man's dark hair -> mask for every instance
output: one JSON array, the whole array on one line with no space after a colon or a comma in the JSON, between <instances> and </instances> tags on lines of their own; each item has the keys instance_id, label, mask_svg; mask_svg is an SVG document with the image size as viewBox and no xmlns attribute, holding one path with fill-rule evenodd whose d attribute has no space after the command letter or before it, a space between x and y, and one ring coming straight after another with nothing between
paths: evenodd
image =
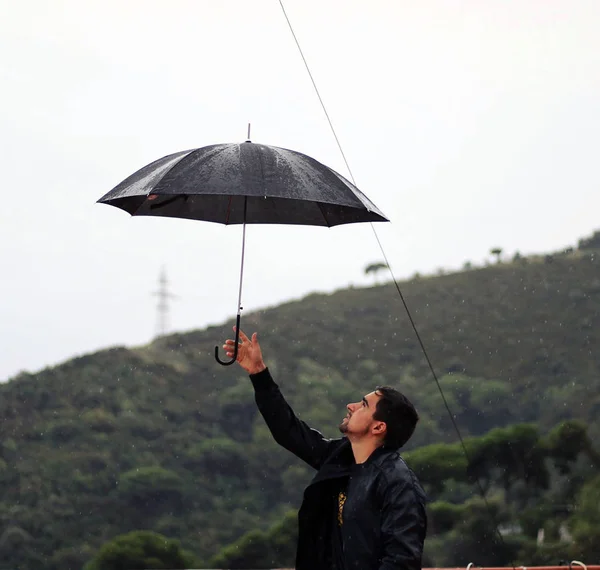
<instances>
[{"instance_id":1,"label":"man's dark hair","mask_svg":"<svg viewBox=\"0 0 600 570\"><path fill-rule=\"evenodd\" d=\"M388 386L376 387L375 392L380 395L375 411L372 418L386 423L386 433L384 441L384 446L394 449L399 449L409 440L412 435L419 420L419 416L415 408L408 398L395 389Z\"/></svg>"}]
</instances>

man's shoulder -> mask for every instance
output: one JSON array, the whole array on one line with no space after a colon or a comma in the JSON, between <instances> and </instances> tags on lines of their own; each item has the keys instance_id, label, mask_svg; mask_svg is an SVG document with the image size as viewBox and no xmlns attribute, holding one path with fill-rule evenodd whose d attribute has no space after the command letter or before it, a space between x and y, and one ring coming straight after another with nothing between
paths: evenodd
<instances>
[{"instance_id":1,"label":"man's shoulder","mask_svg":"<svg viewBox=\"0 0 600 570\"><path fill-rule=\"evenodd\" d=\"M379 469L392 476L406 476L411 470L402 457L398 450L386 450L381 453L375 462Z\"/></svg>"}]
</instances>

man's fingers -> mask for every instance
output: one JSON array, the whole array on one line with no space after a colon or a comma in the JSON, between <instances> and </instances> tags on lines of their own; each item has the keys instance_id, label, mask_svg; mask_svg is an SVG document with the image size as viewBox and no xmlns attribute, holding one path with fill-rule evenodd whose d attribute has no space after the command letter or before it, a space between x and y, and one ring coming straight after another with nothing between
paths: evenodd
<instances>
[{"instance_id":1,"label":"man's fingers","mask_svg":"<svg viewBox=\"0 0 600 570\"><path fill-rule=\"evenodd\" d=\"M257 334L255 331L252 336L252 341L253 343L257 342Z\"/></svg>"}]
</instances>

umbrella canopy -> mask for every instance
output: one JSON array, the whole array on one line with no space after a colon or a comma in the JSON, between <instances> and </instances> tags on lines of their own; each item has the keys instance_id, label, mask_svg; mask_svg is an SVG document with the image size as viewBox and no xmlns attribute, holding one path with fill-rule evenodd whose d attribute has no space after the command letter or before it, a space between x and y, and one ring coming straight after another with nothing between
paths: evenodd
<instances>
[{"instance_id":1,"label":"umbrella canopy","mask_svg":"<svg viewBox=\"0 0 600 570\"><path fill-rule=\"evenodd\" d=\"M243 224L242 250L235 346L233 358L228 362L221 361L215 346L215 358L220 364L229 365L237 359L240 324L246 224L294 224L332 227L342 224L361 222L389 221L358 188L335 171L302 153L263 144L255 144L249 141L239 144L218 144L171 154L149 164L131 175L97 201L117 207L132 215L158 216L193 219L225 224Z\"/></svg>"},{"instance_id":2,"label":"umbrella canopy","mask_svg":"<svg viewBox=\"0 0 600 570\"><path fill-rule=\"evenodd\" d=\"M333 227L342 224L360 222L389 221L359 189L337 172L302 153L248 141L240 144L218 144L171 154L149 164L128 177L98 201L123 209L132 215L160 216L193 219L226 224L295 224Z\"/></svg>"}]
</instances>

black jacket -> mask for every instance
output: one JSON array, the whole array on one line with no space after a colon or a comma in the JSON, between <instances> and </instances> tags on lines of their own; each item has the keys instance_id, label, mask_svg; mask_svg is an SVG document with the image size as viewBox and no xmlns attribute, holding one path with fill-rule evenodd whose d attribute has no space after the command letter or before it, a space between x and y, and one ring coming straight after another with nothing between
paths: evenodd
<instances>
[{"instance_id":1,"label":"black jacket","mask_svg":"<svg viewBox=\"0 0 600 570\"><path fill-rule=\"evenodd\" d=\"M423 546L427 527L424 492L415 476L395 449L378 448L364 464L356 465L350 444L346 438L329 440L300 420L287 403L267 369L259 374L250 375L255 391L256 402L276 442L303 460L318 471L304 493L304 499L298 515L299 528L296 570L332 570L331 546L334 529L334 493L352 477L351 491L343 508L343 523L340 528L344 546L343 556L347 570L420 570Z\"/></svg>"}]
</instances>

